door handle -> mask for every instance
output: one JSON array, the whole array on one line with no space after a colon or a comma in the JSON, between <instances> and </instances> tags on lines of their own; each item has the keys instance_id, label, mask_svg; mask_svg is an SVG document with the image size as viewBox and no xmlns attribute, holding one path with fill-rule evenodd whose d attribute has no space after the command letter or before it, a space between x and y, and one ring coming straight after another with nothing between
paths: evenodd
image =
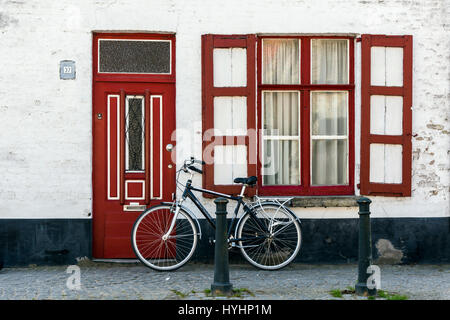
<instances>
[{"instance_id":1,"label":"door handle","mask_svg":"<svg viewBox=\"0 0 450 320\"><path fill-rule=\"evenodd\" d=\"M170 152L172 152L173 149L173 145L171 144L167 144L166 146L166 150Z\"/></svg>"}]
</instances>

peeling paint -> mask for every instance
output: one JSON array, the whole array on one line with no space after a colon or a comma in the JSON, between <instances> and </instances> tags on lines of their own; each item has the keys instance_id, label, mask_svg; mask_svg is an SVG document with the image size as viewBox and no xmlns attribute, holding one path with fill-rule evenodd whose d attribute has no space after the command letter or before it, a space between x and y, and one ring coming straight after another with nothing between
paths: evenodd
<instances>
[{"instance_id":1,"label":"peeling paint","mask_svg":"<svg viewBox=\"0 0 450 320\"><path fill-rule=\"evenodd\" d=\"M435 130L443 130L444 126L439 124L427 124L427 128Z\"/></svg>"},{"instance_id":2,"label":"peeling paint","mask_svg":"<svg viewBox=\"0 0 450 320\"><path fill-rule=\"evenodd\" d=\"M18 22L18 20L14 18L12 18L5 14L1 12L0 13L0 29L6 28L7 27L12 24L17 24Z\"/></svg>"},{"instance_id":3,"label":"peeling paint","mask_svg":"<svg viewBox=\"0 0 450 320\"><path fill-rule=\"evenodd\" d=\"M374 262L377 264L400 264L404 256L402 251L398 249L395 248L389 240L385 239L379 239L375 245L377 249L378 253L378 259Z\"/></svg>"}]
</instances>

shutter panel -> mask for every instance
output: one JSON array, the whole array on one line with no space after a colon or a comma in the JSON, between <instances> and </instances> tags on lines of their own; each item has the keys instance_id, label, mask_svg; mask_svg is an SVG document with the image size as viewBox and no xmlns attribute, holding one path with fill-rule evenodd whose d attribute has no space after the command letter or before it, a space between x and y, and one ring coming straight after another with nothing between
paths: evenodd
<instances>
[{"instance_id":1,"label":"shutter panel","mask_svg":"<svg viewBox=\"0 0 450 320\"><path fill-rule=\"evenodd\" d=\"M361 120L361 176L360 180L361 194L368 195L401 196L411 196L412 123L412 36L362 35Z\"/></svg>"},{"instance_id":2,"label":"shutter panel","mask_svg":"<svg viewBox=\"0 0 450 320\"><path fill-rule=\"evenodd\" d=\"M203 160L207 163L204 167L203 182L204 188L224 193L237 194L241 191L241 185L233 183L234 178L239 177L256 175L256 124L255 99L256 95L255 54L256 37L252 35L202 35L202 105L203 137ZM253 188L248 188L246 194L251 196L255 193Z\"/></svg>"}]
</instances>

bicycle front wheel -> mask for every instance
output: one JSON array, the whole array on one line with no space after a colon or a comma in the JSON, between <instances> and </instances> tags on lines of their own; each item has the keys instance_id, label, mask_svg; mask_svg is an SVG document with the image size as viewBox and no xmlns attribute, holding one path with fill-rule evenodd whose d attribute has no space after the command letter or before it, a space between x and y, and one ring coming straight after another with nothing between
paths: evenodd
<instances>
[{"instance_id":1,"label":"bicycle front wheel","mask_svg":"<svg viewBox=\"0 0 450 320\"><path fill-rule=\"evenodd\" d=\"M302 237L300 224L295 215L283 207L275 203L264 203L252 208L252 214L248 212L243 216L239 222L236 235L241 252L248 262L258 268L266 270L277 270L286 266L295 259L301 247Z\"/></svg>"},{"instance_id":2,"label":"bicycle front wheel","mask_svg":"<svg viewBox=\"0 0 450 320\"><path fill-rule=\"evenodd\" d=\"M148 267L158 271L172 271L182 266L190 260L196 248L198 239L198 232L197 227L192 218L187 212L180 208L174 227L171 233L166 237L173 219L174 219L174 213L170 205L160 205L151 208L141 214L134 224L131 237L133 250L141 262Z\"/></svg>"}]
</instances>

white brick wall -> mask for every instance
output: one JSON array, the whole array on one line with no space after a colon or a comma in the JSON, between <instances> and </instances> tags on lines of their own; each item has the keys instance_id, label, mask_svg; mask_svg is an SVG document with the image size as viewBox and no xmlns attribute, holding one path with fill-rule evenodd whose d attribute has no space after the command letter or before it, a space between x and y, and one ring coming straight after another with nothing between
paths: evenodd
<instances>
[{"instance_id":1,"label":"white brick wall","mask_svg":"<svg viewBox=\"0 0 450 320\"><path fill-rule=\"evenodd\" d=\"M301 1L287 0L169 1L165 0L139 1L64 1L36 0L32 1L0 1L0 218L87 218L91 210L91 173L92 141L91 122L92 100L92 31L147 31L176 33L177 81L177 128L197 128L194 140L195 154L200 157L201 135L201 35L208 33L335 33L410 34L414 35L413 134L413 181L411 198L370 197L375 201L371 208L374 216L385 217L449 216L450 127L449 122L450 50L448 0L407 1L403 0L331 0ZM302 217L356 217L355 209L318 209L296 211ZM59 60L76 60L77 79L72 81L59 80ZM356 97L356 120L360 115L359 79L360 75L360 46L358 43L356 59L357 92ZM359 133L356 137L356 181L359 173ZM189 156L191 151L178 150L178 159Z\"/></svg>"}]
</instances>

